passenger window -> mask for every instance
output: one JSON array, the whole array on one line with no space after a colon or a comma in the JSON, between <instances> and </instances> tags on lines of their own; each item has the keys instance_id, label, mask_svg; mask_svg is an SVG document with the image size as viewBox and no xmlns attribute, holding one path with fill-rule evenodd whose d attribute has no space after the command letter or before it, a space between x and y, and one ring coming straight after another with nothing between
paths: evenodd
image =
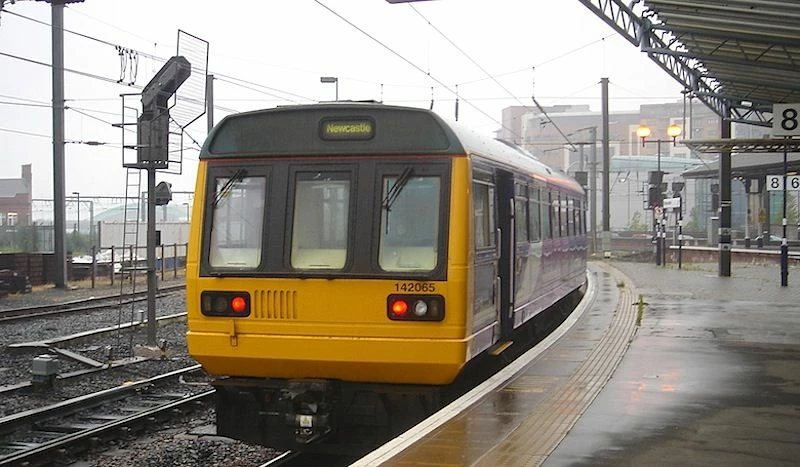
<instances>
[{"instance_id":1,"label":"passenger window","mask_svg":"<svg viewBox=\"0 0 800 467\"><path fill-rule=\"evenodd\" d=\"M527 202L527 199L520 196L516 197L514 205L515 209L515 239L516 243L526 243L529 241L528 234Z\"/></svg>"},{"instance_id":2,"label":"passenger window","mask_svg":"<svg viewBox=\"0 0 800 467\"><path fill-rule=\"evenodd\" d=\"M533 243L541 241L541 219L539 199L539 189L532 189L528 204L529 208L529 229L530 241Z\"/></svg>"},{"instance_id":3,"label":"passenger window","mask_svg":"<svg viewBox=\"0 0 800 467\"><path fill-rule=\"evenodd\" d=\"M543 197L541 205L542 207L542 225L543 235L545 239L553 239L553 210L551 204L551 194L549 191L546 196L547 197Z\"/></svg>"},{"instance_id":4,"label":"passenger window","mask_svg":"<svg viewBox=\"0 0 800 467\"><path fill-rule=\"evenodd\" d=\"M480 249L494 246L494 205L494 192L492 187L484 183L473 182L473 195L475 248Z\"/></svg>"},{"instance_id":5,"label":"passenger window","mask_svg":"<svg viewBox=\"0 0 800 467\"><path fill-rule=\"evenodd\" d=\"M567 220L566 231L566 236L576 235L575 226L575 212L572 198L568 198L563 202L565 202L566 222Z\"/></svg>"},{"instance_id":6,"label":"passenger window","mask_svg":"<svg viewBox=\"0 0 800 467\"><path fill-rule=\"evenodd\" d=\"M559 238L562 236L563 228L562 215L560 203L560 199L555 196L551 204L551 208L553 219L553 238Z\"/></svg>"},{"instance_id":7,"label":"passenger window","mask_svg":"<svg viewBox=\"0 0 800 467\"><path fill-rule=\"evenodd\" d=\"M216 268L255 268L260 264L262 247L262 232L264 223L266 194L266 177L249 177L239 174L239 176L216 178L215 198L212 204L212 226L209 256L209 265Z\"/></svg>"},{"instance_id":8,"label":"passenger window","mask_svg":"<svg viewBox=\"0 0 800 467\"><path fill-rule=\"evenodd\" d=\"M439 176L414 176L408 168L402 175L383 176L380 230L379 259L379 267L385 271L426 272L434 270L437 266L441 181Z\"/></svg>"},{"instance_id":9,"label":"passenger window","mask_svg":"<svg viewBox=\"0 0 800 467\"><path fill-rule=\"evenodd\" d=\"M296 269L328 269L339 270L344 268L347 257L347 247L351 183L349 172L318 172L299 172L295 178L291 252L291 266Z\"/></svg>"}]
</instances>

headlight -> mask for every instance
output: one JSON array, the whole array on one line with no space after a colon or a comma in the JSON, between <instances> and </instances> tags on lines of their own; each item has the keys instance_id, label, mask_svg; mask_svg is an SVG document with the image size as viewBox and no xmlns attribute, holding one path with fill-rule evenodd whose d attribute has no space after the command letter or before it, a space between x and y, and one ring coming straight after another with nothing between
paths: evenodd
<instances>
[{"instance_id":1,"label":"headlight","mask_svg":"<svg viewBox=\"0 0 800 467\"><path fill-rule=\"evenodd\" d=\"M420 300L418 300L414 305L414 311L413 311L415 315L421 317L427 314L428 310L428 306L424 301Z\"/></svg>"}]
</instances>

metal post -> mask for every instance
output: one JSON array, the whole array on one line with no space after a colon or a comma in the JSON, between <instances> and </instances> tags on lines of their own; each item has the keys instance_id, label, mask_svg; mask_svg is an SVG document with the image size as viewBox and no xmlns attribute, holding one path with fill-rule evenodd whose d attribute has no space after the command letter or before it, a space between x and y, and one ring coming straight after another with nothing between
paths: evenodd
<instances>
[{"instance_id":1,"label":"metal post","mask_svg":"<svg viewBox=\"0 0 800 467\"><path fill-rule=\"evenodd\" d=\"M662 266L662 235L663 225L662 221L663 217L663 210L662 206L663 204L661 192L661 182L656 188L657 192L657 206L662 209L662 215L657 217L656 222L656 266ZM662 181L661 172L661 140L657 138L657 172L659 176L657 180Z\"/></svg>"},{"instance_id":2,"label":"metal post","mask_svg":"<svg viewBox=\"0 0 800 467\"><path fill-rule=\"evenodd\" d=\"M788 170L786 145L784 145L783 158L783 212L782 229L781 258L781 286L788 287L788 252L787 229L788 220L787 213L787 174Z\"/></svg>"},{"instance_id":3,"label":"metal post","mask_svg":"<svg viewBox=\"0 0 800 467\"><path fill-rule=\"evenodd\" d=\"M334 84L335 86L335 101L339 101L338 81L338 77L325 76L320 78L320 82L323 83Z\"/></svg>"},{"instance_id":4,"label":"metal post","mask_svg":"<svg viewBox=\"0 0 800 467\"><path fill-rule=\"evenodd\" d=\"M206 98L207 128L207 132L209 132L213 129L214 123L214 104L213 87L214 75L209 73L206 78Z\"/></svg>"},{"instance_id":5,"label":"metal post","mask_svg":"<svg viewBox=\"0 0 800 467\"><path fill-rule=\"evenodd\" d=\"M681 269L682 265L682 253L683 237L682 233L683 219L682 213L683 213L682 205L683 207L683 197L680 192L678 192L679 204L678 232L678 268Z\"/></svg>"},{"instance_id":6,"label":"metal post","mask_svg":"<svg viewBox=\"0 0 800 467\"><path fill-rule=\"evenodd\" d=\"M90 238L90 245L93 247L97 246L95 244L94 238L95 240L94 230L95 228L94 223L93 200L89 200L90 216L90 230L89 234Z\"/></svg>"},{"instance_id":7,"label":"metal post","mask_svg":"<svg viewBox=\"0 0 800 467\"><path fill-rule=\"evenodd\" d=\"M155 221L156 210L155 199L155 184L156 171L151 160L147 172L147 281L147 345L153 347L156 345L156 295L157 283L155 253L156 234Z\"/></svg>"},{"instance_id":8,"label":"metal post","mask_svg":"<svg viewBox=\"0 0 800 467\"><path fill-rule=\"evenodd\" d=\"M662 245L662 266L666 266L667 250L668 250L667 245L667 237L668 217L666 213L663 220L663 225L662 238L663 236Z\"/></svg>"},{"instance_id":9,"label":"metal post","mask_svg":"<svg viewBox=\"0 0 800 467\"><path fill-rule=\"evenodd\" d=\"M597 253L597 234L596 230L597 222L597 206L596 195L597 175L596 171L597 165L596 136L596 127L591 127L590 131L593 143L591 152L590 183L590 203L591 207L590 216L590 229L591 235L590 254L593 255Z\"/></svg>"},{"instance_id":10,"label":"metal post","mask_svg":"<svg viewBox=\"0 0 800 467\"><path fill-rule=\"evenodd\" d=\"M96 278L97 252L95 246L92 245L91 248L92 261L91 272L91 288L94 289L96 285Z\"/></svg>"},{"instance_id":11,"label":"metal post","mask_svg":"<svg viewBox=\"0 0 800 467\"><path fill-rule=\"evenodd\" d=\"M745 248L751 248L750 228L749 230L750 219L752 214L751 205L751 187L752 183L751 179L745 179L746 203L745 233L744 241L745 243Z\"/></svg>"},{"instance_id":12,"label":"metal post","mask_svg":"<svg viewBox=\"0 0 800 467\"><path fill-rule=\"evenodd\" d=\"M719 163L719 193L720 197L719 208L719 219L720 223L719 232L719 276L726 277L731 277L731 234L732 216L731 163L731 153L729 150L720 152ZM731 138L731 120L723 118L721 128L721 138L726 139ZM725 114L729 114L728 108Z\"/></svg>"},{"instance_id":13,"label":"metal post","mask_svg":"<svg viewBox=\"0 0 800 467\"><path fill-rule=\"evenodd\" d=\"M603 236L602 241L603 243L604 257L609 257L611 252L610 213L610 162L609 97L608 90L609 78L601 78L602 134L603 156Z\"/></svg>"},{"instance_id":14,"label":"metal post","mask_svg":"<svg viewBox=\"0 0 800 467\"><path fill-rule=\"evenodd\" d=\"M63 2L51 2L52 67L52 105L53 127L53 158L54 222L54 273L55 287L64 289L68 288L65 239L66 227L65 216L66 212L65 201L65 172L64 113L64 91L63 14L64 6Z\"/></svg>"},{"instance_id":15,"label":"metal post","mask_svg":"<svg viewBox=\"0 0 800 467\"><path fill-rule=\"evenodd\" d=\"M80 237L81 232L80 225L80 193L78 192L74 192L72 193L76 196L77 216L76 225L78 236Z\"/></svg>"}]
</instances>

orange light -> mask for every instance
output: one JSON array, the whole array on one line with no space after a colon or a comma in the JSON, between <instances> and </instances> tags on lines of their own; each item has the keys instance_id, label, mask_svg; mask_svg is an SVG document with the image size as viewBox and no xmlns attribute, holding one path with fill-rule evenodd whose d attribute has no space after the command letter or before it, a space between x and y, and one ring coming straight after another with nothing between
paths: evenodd
<instances>
[{"instance_id":1,"label":"orange light","mask_svg":"<svg viewBox=\"0 0 800 467\"><path fill-rule=\"evenodd\" d=\"M246 301L243 297L237 296L232 299L230 303L231 308L234 312L239 313L246 311Z\"/></svg>"},{"instance_id":2,"label":"orange light","mask_svg":"<svg viewBox=\"0 0 800 467\"><path fill-rule=\"evenodd\" d=\"M393 314L397 316L401 316L405 315L408 310L408 303L404 300L398 299L393 302L391 306L391 310Z\"/></svg>"}]
</instances>

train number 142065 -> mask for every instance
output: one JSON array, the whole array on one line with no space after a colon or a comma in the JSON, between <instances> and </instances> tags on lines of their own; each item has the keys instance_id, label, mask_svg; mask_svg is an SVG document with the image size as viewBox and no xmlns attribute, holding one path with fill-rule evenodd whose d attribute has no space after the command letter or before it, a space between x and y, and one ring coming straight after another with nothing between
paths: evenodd
<instances>
[{"instance_id":1,"label":"train number 142065","mask_svg":"<svg viewBox=\"0 0 800 467\"><path fill-rule=\"evenodd\" d=\"M432 293L436 291L435 283L417 282L399 282L394 284L396 292L405 292Z\"/></svg>"}]
</instances>

